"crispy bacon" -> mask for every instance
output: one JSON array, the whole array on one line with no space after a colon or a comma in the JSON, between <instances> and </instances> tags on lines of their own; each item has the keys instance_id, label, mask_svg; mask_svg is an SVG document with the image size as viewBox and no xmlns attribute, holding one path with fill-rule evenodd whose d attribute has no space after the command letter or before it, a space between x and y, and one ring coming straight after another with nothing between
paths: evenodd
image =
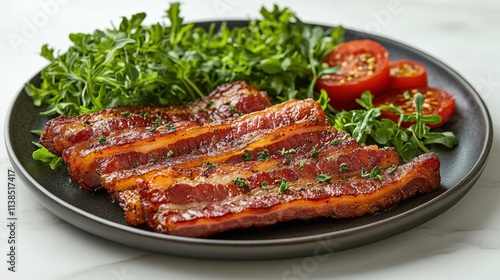
<instances>
[{"instance_id":1,"label":"crispy bacon","mask_svg":"<svg viewBox=\"0 0 500 280\"><path fill-rule=\"evenodd\" d=\"M56 119L47 124L40 142L51 150L61 152L73 180L85 189L92 190L103 187L124 210L127 221L132 225L145 224L157 232L190 237L206 237L223 231L254 226L259 227L296 219L308 220L319 217L347 218L370 214L389 208L418 193L431 191L440 185L439 161L435 154L429 153L416 158L410 163L402 165L394 148L383 149L358 143L344 132L340 132L330 125L320 105L312 99L287 101L272 107L268 96L243 82L220 86L206 98L184 106L131 106L114 108L98 113L71 118L63 117Z\"/></svg>"},{"instance_id":2,"label":"crispy bacon","mask_svg":"<svg viewBox=\"0 0 500 280\"><path fill-rule=\"evenodd\" d=\"M260 227L296 219L308 220L319 217L347 218L371 214L395 206L400 202L416 194L430 191L440 186L439 161L435 154L427 153L407 164L392 168L391 161L380 162L381 174L369 176L370 170L362 168L366 173L358 170L356 175L343 175L343 171L336 168L335 164L321 159L317 161L310 160L302 170L291 165L282 169L279 176L270 176L275 170L256 170L254 163L244 163L234 166L226 165L214 168L196 183L183 183L165 184L163 175L159 175L148 182L141 179L138 183L139 192L148 225L156 231L167 234L194 237L205 237L220 232L237 228ZM357 154L358 158L366 158L365 162L369 161L370 154Z\"/></svg>"},{"instance_id":3,"label":"crispy bacon","mask_svg":"<svg viewBox=\"0 0 500 280\"><path fill-rule=\"evenodd\" d=\"M398 159L397 154L384 152L381 156L374 152L371 157L364 157L360 158L350 153L354 149L361 148L357 142L343 132L339 132L328 125L309 128L304 125L294 126L292 130L288 127L282 128L266 139L262 139L243 148L237 147L229 156L225 152L201 158L190 156L191 160L174 160L167 163L153 165L101 175L103 185L115 198L124 210L128 222L135 225L145 222L139 197L135 188L137 179L149 180L160 175L164 178L164 183L178 182L183 180L192 181L202 180L212 166L222 164L231 170L234 163L248 162L246 167L253 166L258 169L271 169L276 167L272 164L278 164L282 161L291 161L300 157L305 158L313 156L320 149L324 149L328 152L335 153L329 157L330 162L337 157L346 162L351 162L352 171L357 166L369 166L373 164L361 160L370 160L374 162L380 162L382 155L395 163ZM252 166L251 163L260 163ZM331 143L339 143L334 145Z\"/></svg>"},{"instance_id":4,"label":"crispy bacon","mask_svg":"<svg viewBox=\"0 0 500 280\"><path fill-rule=\"evenodd\" d=\"M148 180L160 170L171 167L188 169L192 167L200 166L206 163L237 163L246 160L257 160L266 153L271 156L279 151L295 148L309 152L315 147L327 144L335 139L339 141L344 137L344 133L340 133L333 129L326 121L323 116L318 117L317 113L323 114L316 102L308 100L292 103L303 105L287 107L297 109L304 107L310 115L309 121L297 120L295 124L285 125L284 127L265 131L250 138L245 142L240 136L238 141L227 141L235 145L228 145L222 149L219 141L207 143L204 149L195 154L188 153L181 156L170 158L135 168L123 168L123 166L128 167L131 161L137 162L136 154L120 155L104 158L101 164L101 185L107 189L124 210L128 223L136 225L144 222L141 206L135 188L136 180L140 178ZM345 141L340 145L347 151L357 145L353 140ZM113 172L109 172L109 161L114 162ZM121 169L116 166L125 161ZM249 129L253 134L258 131ZM265 117L259 123L264 124ZM222 133L222 129L217 131ZM209 153L203 151L210 151Z\"/></svg>"},{"instance_id":5,"label":"crispy bacon","mask_svg":"<svg viewBox=\"0 0 500 280\"><path fill-rule=\"evenodd\" d=\"M330 139L334 139L338 135L344 135L343 133L337 134L337 132L330 127L316 125L310 126L311 123L288 126L274 131L267 135L257 135L258 141L247 142L243 142L239 145L229 146L224 149L215 150L209 154L186 154L182 156L131 169L123 169L108 173L103 172L101 175L101 183L104 188L111 191L116 191L125 190L135 185L135 181L139 178L148 180L160 170L173 166L185 168L196 167L208 162L213 163L236 163L244 161L247 158L253 160L257 160L267 155L272 155L281 150L285 150L302 147L312 150L316 145L322 145ZM350 140L348 149L355 144Z\"/></svg>"},{"instance_id":6,"label":"crispy bacon","mask_svg":"<svg viewBox=\"0 0 500 280\"><path fill-rule=\"evenodd\" d=\"M228 161L234 156L232 152L237 148L242 149L251 145L259 145L260 141L275 141L281 137L284 132L278 130L286 126L292 132L294 127L304 124L308 127L328 124L324 113L316 101L310 99L301 101L295 100L289 101L273 106L261 111L250 113L228 121L214 122L201 125L190 122L158 126L153 130L145 128L131 128L120 134L111 136L102 141L98 139L81 143L67 149L63 152L63 158L68 166L72 179L85 189L93 189L100 185L99 171L104 174L118 170L129 170L144 164L160 162L168 164L173 160L181 161L186 164L194 166L206 156L212 156L216 154Z\"/></svg>"},{"instance_id":7,"label":"crispy bacon","mask_svg":"<svg viewBox=\"0 0 500 280\"><path fill-rule=\"evenodd\" d=\"M63 150L78 143L101 137L105 137L128 128L137 127L152 127L159 123L176 123L184 121L192 121L200 124L209 121L217 121L231 118L239 115L261 110L273 105L265 92L261 92L242 81L233 83L221 85L206 97L188 104L179 106L172 106L155 105L139 106L135 105L110 108L97 113L80 115L75 117L61 116L54 118L47 123L40 138L40 143L55 154L61 155Z\"/></svg>"}]
</instances>

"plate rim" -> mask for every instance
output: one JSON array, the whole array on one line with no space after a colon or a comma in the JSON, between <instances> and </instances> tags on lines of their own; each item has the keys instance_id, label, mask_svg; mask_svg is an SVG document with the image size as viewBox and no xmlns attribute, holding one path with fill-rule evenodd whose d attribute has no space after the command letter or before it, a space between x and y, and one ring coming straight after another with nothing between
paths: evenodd
<instances>
[{"instance_id":1,"label":"plate rim","mask_svg":"<svg viewBox=\"0 0 500 280\"><path fill-rule=\"evenodd\" d=\"M182 245L198 245L222 247L222 253L211 255L210 258L227 259L254 259L254 255L249 255L248 258L231 251L237 248L246 247L269 247L274 248L285 245L298 245L302 244L308 247L315 244L320 240L335 236L344 236L364 230L370 231L381 225L410 217L417 218L416 213L433 207L442 208L438 213L428 213L419 219L421 224L441 214L456 203L470 190L480 177L486 165L493 142L493 125L488 109L481 96L466 79L455 70L435 57L417 48L391 38L354 29L344 27L345 30L363 36L391 42L391 43L414 51L438 64L441 68L445 69L459 79L473 94L471 95L484 117L486 130L485 145L481 148L480 156L465 176L451 188L439 195L413 208L406 211L376 222L339 231L306 236L277 239L255 240L204 239L174 236L152 232L126 225L120 224L98 216L81 209L58 197L36 181L20 162L12 148L10 127L14 106L24 92L23 87L14 98L8 108L5 121L5 141L9 158L14 167L18 170L26 186L32 191L38 192L36 196L43 206L55 215L67 222L86 231L107 238L102 235L77 225L74 221L69 221L60 213L56 213L53 208L62 207L67 211L109 228L113 231L125 232L129 234L142 236L147 239L152 238L156 240L165 241ZM159 251L154 248L147 248L147 250L188 257L201 257L196 255L161 250ZM399 234L416 226L417 225L402 227L398 233L386 233L385 236L377 237L375 241ZM248 20L221 20L216 23L226 22L231 26L236 26L248 23ZM452 202L440 207L436 206L438 200L444 200L447 196ZM325 28L334 27L323 24L307 22L308 24ZM291 257L271 254L268 259L286 258ZM197 25L211 24L211 21L201 21L199 22L191 22ZM342 250L365 245L374 241L369 241L364 244L353 246L348 246ZM311 255L301 251L292 256L302 256ZM144 247L120 242L125 245L144 249ZM267 258L257 252L255 256L260 259ZM35 79L41 72L37 72L30 80ZM47 204L50 202L57 204L56 206ZM457 188L462 185L466 185L468 187Z\"/></svg>"}]
</instances>

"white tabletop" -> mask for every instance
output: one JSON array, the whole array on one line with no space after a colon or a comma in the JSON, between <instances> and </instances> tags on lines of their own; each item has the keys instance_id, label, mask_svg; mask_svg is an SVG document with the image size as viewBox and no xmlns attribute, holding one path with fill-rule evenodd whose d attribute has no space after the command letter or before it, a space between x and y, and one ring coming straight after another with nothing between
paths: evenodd
<instances>
[{"instance_id":1,"label":"white tabletop","mask_svg":"<svg viewBox=\"0 0 500 280\"><path fill-rule=\"evenodd\" d=\"M16 272L8 272L8 263L7 178L8 170L13 170L4 145L0 145L1 188L0 195L0 279L109 279L120 280L143 279L405 279L500 279L500 191L497 167L500 163L500 152L494 144L484 173L469 193L453 207L441 215L411 230L379 242L315 259L301 258L267 261L223 261L192 259L153 253L114 243L83 231L58 218L41 206L30 191L17 179L17 233ZM497 121L500 117L500 66L500 5L497 0L425 1L398 0L362 1L308 1L276 1L277 5L291 7L303 21L343 26L375 33L404 42L437 57L457 71L476 88L489 108L494 124L494 132L499 130ZM148 14L147 23L160 21L168 5L167 1L97 0L76 1L62 0L4 0L0 5L0 92L2 96L0 122L0 135L4 138L5 115L10 102L17 95L23 84L42 68L47 62L39 56L40 47L46 43L58 49L65 49L69 44L68 34L78 32L86 32L109 27L111 22L118 23L121 17L144 11ZM232 19L246 19L257 16L261 5L271 6L270 1L216 0L202 1L184 0L181 9L186 21Z\"/></svg>"}]
</instances>

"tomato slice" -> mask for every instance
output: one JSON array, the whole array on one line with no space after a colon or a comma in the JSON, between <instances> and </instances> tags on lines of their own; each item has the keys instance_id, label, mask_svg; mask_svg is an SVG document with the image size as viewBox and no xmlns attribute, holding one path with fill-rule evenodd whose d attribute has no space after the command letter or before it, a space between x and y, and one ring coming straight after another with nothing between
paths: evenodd
<instances>
[{"instance_id":1,"label":"tomato slice","mask_svg":"<svg viewBox=\"0 0 500 280\"><path fill-rule=\"evenodd\" d=\"M331 66L336 66L340 67L340 71L334 74L323 75L318 80L316 84L316 89L319 93L320 89L325 89L329 96L331 105L338 110L342 109L349 110L359 107L355 100L360 97L364 91L369 90L374 96L385 92L389 83L389 66L388 51L380 44L371 40L355 40L346 42L340 45L327 56L325 61Z\"/></svg>"},{"instance_id":2,"label":"tomato slice","mask_svg":"<svg viewBox=\"0 0 500 280\"><path fill-rule=\"evenodd\" d=\"M390 61L389 65L390 69L390 76L389 89L405 89L415 87L420 87L427 86L427 72L425 66L421 63L416 61L410 60L396 60L394 61Z\"/></svg>"},{"instance_id":3,"label":"tomato slice","mask_svg":"<svg viewBox=\"0 0 500 280\"><path fill-rule=\"evenodd\" d=\"M379 106L383 104L392 104L397 106L403 110L405 114L411 114L415 112L415 107L413 99L414 98L406 99L403 92L408 91L412 96L419 92L423 95L425 99L423 107L423 115L437 115L441 116L442 120L439 124L426 124L431 128L435 128L440 126L450 119L454 112L455 106L455 98L450 94L442 89L429 87L419 87L414 88L391 91L383 95L374 98L373 102L374 106ZM400 117L395 112L388 110L383 110L380 118L384 118L389 119L397 123ZM402 123L402 127L409 127L414 123L404 123Z\"/></svg>"}]
</instances>

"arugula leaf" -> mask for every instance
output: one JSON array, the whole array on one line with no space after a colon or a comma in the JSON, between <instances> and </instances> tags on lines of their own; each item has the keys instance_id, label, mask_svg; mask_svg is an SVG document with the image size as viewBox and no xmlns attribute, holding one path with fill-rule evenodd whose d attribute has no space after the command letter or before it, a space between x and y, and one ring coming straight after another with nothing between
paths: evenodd
<instances>
[{"instance_id":1,"label":"arugula leaf","mask_svg":"<svg viewBox=\"0 0 500 280\"><path fill-rule=\"evenodd\" d=\"M366 136L370 134L372 130L373 125L377 118L381 113L379 108L370 108L370 109L366 111L363 115L359 114L356 116L360 116L360 120L354 128L352 132L352 136L359 142L365 142L366 140Z\"/></svg>"},{"instance_id":2,"label":"arugula leaf","mask_svg":"<svg viewBox=\"0 0 500 280\"><path fill-rule=\"evenodd\" d=\"M438 144L450 148L458 144L456 136L451 132L431 132L429 127L425 124L433 124L441 121L440 116L423 116L422 111L424 100L423 96L419 93L415 94L413 98L416 106L416 110L414 114L404 115L401 109L393 105L382 105L379 107L374 107L372 101L373 97L370 92L364 92L361 97L357 102L361 105L362 109L337 112L330 120L338 130L345 130L351 134L354 139L361 143L373 141L379 145L392 146L396 148L400 157L404 162L408 162L423 152L429 152L428 145L433 144ZM401 115L399 122L397 123L387 119L378 119L382 109L389 109ZM415 121L417 122L408 128L401 127L403 121Z\"/></svg>"},{"instance_id":3,"label":"arugula leaf","mask_svg":"<svg viewBox=\"0 0 500 280\"><path fill-rule=\"evenodd\" d=\"M316 79L322 74L335 72L339 69L322 64L325 56L339 43L343 41L343 27L325 29L302 23L295 13L286 8L282 9L275 5L272 9L261 8L261 19L249 21L245 26L229 28L225 22L219 25L213 24L205 28L186 23L180 13L180 3L172 3L165 13L169 24L159 23L148 25L143 24L147 14L138 13L128 18L123 16L120 25L86 34L78 33L69 35L72 45L61 54L47 45L42 46L41 55L50 62L41 72L42 83L38 86L29 83L25 84L25 91L33 100L34 106L45 106L44 115L76 115L95 112L112 106L132 104L183 104L208 94L217 86L223 83L244 80L250 84L268 92L277 101L315 97L314 87Z\"/></svg>"},{"instance_id":4,"label":"arugula leaf","mask_svg":"<svg viewBox=\"0 0 500 280\"><path fill-rule=\"evenodd\" d=\"M444 146L448 148L452 148L454 146L458 144L458 141L453 133L451 132L446 131L442 132L433 132L427 131L424 136L424 145L437 144L443 145Z\"/></svg>"}]
</instances>

